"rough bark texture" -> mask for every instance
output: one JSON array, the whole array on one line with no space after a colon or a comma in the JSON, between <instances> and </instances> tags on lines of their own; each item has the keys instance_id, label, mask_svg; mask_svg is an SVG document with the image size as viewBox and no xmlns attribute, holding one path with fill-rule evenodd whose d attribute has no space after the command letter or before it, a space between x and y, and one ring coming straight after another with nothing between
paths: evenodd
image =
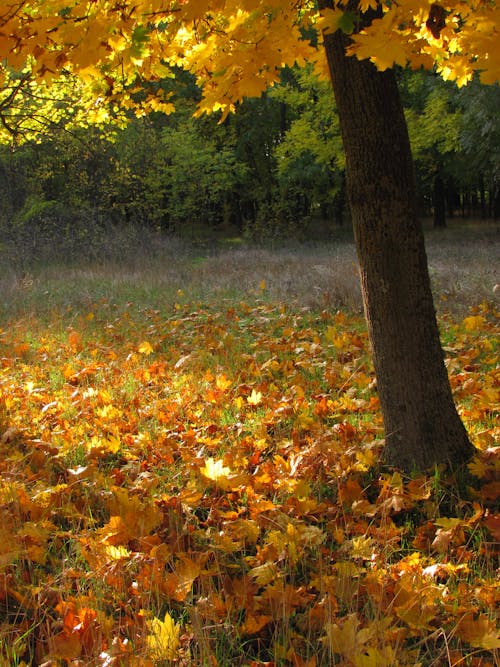
<instances>
[{"instance_id":1,"label":"rough bark texture","mask_svg":"<svg viewBox=\"0 0 500 667\"><path fill-rule=\"evenodd\" d=\"M346 36L338 32L325 37L325 45L340 121L346 157L347 189L355 234L365 311L372 349L386 437L385 462L409 470L423 470L441 462L454 467L470 458L473 448L454 405L442 351L431 291L422 229L416 214L416 193L408 134L394 71L378 72L369 61L361 61L345 55Z\"/></svg>"}]
</instances>

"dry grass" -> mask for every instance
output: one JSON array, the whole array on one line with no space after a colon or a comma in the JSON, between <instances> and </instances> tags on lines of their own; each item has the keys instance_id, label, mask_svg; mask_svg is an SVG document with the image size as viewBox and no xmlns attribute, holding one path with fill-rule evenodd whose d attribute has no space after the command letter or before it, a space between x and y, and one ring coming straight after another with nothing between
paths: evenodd
<instances>
[{"instance_id":1,"label":"dry grass","mask_svg":"<svg viewBox=\"0 0 500 667\"><path fill-rule=\"evenodd\" d=\"M252 300L256 298L291 303L300 308L362 310L356 256L352 240L344 233L342 238L320 244L295 245L273 250L238 244L230 248L222 244L211 248L197 247L175 239L153 237L150 245L143 243L140 248L130 247L114 248L114 257L103 261L68 265L59 263L46 264L22 273L4 261L0 276L0 309L5 314L47 311L55 307L82 308L101 299L119 306L131 301L153 307L162 307L180 300L216 301L224 299ZM427 247L430 272L438 310L460 313L483 301L499 300L500 292L494 293L494 286L498 283L499 235L497 226L483 224L451 230L427 232Z\"/></svg>"},{"instance_id":2,"label":"dry grass","mask_svg":"<svg viewBox=\"0 0 500 667\"><path fill-rule=\"evenodd\" d=\"M426 242L430 274L437 305L439 309L461 312L483 301L500 301L500 292L493 289L500 281L499 269L500 263L500 225L483 223L478 225L465 226L458 229L436 230L427 233Z\"/></svg>"}]
</instances>

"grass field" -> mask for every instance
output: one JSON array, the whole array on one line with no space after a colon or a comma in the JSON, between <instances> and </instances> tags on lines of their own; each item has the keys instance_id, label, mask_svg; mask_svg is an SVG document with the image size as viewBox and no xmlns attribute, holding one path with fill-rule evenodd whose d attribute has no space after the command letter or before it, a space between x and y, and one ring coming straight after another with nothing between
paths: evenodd
<instances>
[{"instance_id":1,"label":"grass field","mask_svg":"<svg viewBox=\"0 0 500 667\"><path fill-rule=\"evenodd\" d=\"M273 250L243 245L240 239L225 239L218 243L206 239L193 245L190 241L160 237L145 233L138 246L136 236L130 244L125 235L109 240L109 255L104 259L66 264L61 261L26 267L3 256L0 271L0 306L6 315L18 311L36 311L70 305L84 305L104 298L121 305L129 300L154 307L175 302L178 289L194 300L207 300L252 298L264 279L267 299L319 310L339 308L361 311L361 301L355 252L349 230L335 230L332 239L308 244L294 244ZM455 229L427 230L427 249L437 308L443 311L463 312L483 301L495 299L493 288L500 280L498 273L500 231L495 223L461 223Z\"/></svg>"},{"instance_id":2,"label":"grass field","mask_svg":"<svg viewBox=\"0 0 500 667\"><path fill-rule=\"evenodd\" d=\"M179 241L153 239L149 247L124 248L104 262L17 268L4 262L0 286L0 666L119 666L330 667L449 666L490 667L498 664L500 648L496 612L500 599L498 576L499 371L498 358L498 245L495 227L428 233L428 254L450 379L459 411L478 449L467 481L445 478L438 469L425 476L406 476L378 465L384 437L359 294L355 254L350 240L272 250L221 244L208 248Z\"/></svg>"}]
</instances>

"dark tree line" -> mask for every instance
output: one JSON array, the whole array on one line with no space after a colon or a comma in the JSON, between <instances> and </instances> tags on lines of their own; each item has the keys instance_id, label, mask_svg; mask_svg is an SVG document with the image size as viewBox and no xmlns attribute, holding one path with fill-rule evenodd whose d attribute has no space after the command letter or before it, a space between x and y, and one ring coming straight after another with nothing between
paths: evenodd
<instances>
[{"instance_id":1,"label":"dark tree line","mask_svg":"<svg viewBox=\"0 0 500 667\"><path fill-rule=\"evenodd\" d=\"M174 82L178 110L171 116L157 115L132 121L127 128L113 132L96 129L81 131L53 128L42 142L0 147L0 191L3 204L0 216L0 239L3 248L14 247L28 259L39 256L44 246L52 250L56 238L64 255L98 252L102 229L126 224L194 236L202 229L218 229L223 233L238 233L259 241L328 235L334 226L351 223L345 192L345 163L336 108L329 83L318 82L308 69L285 70L281 83L259 99L247 101L221 125L216 117L192 118L199 92L185 74ZM499 218L500 214L500 129L498 121L500 87L475 84L461 90L428 73L399 72L398 79L409 129L418 187L418 208L421 215L433 217L435 226L442 226L455 217Z\"/></svg>"}]
</instances>

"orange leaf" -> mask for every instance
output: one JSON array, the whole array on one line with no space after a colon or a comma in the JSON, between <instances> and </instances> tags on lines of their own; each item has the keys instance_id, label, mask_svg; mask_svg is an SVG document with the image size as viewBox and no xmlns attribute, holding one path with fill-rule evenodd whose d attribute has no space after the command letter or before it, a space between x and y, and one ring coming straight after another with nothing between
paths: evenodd
<instances>
[{"instance_id":1,"label":"orange leaf","mask_svg":"<svg viewBox=\"0 0 500 667\"><path fill-rule=\"evenodd\" d=\"M364 498L364 493L358 481L354 479L349 479L344 483L339 486L339 498L342 503L348 506L352 506L353 502L358 501Z\"/></svg>"},{"instance_id":2,"label":"orange leaf","mask_svg":"<svg viewBox=\"0 0 500 667\"><path fill-rule=\"evenodd\" d=\"M21 342L23 343L19 343L14 346L14 351L15 355L20 357L24 356L28 353L30 349L30 345L26 342Z\"/></svg>"},{"instance_id":3,"label":"orange leaf","mask_svg":"<svg viewBox=\"0 0 500 667\"><path fill-rule=\"evenodd\" d=\"M170 598L178 602L183 602L191 590L194 581L200 574L201 570L200 565L192 560L186 554L180 554L180 563L177 564L173 572L166 575L163 588Z\"/></svg>"},{"instance_id":4,"label":"orange leaf","mask_svg":"<svg viewBox=\"0 0 500 667\"><path fill-rule=\"evenodd\" d=\"M484 518L483 522L486 526L488 530L496 542L500 542L500 515L490 515Z\"/></svg>"},{"instance_id":5,"label":"orange leaf","mask_svg":"<svg viewBox=\"0 0 500 667\"><path fill-rule=\"evenodd\" d=\"M460 638L468 643L472 646L489 650L500 649L500 637L495 622L484 615L480 615L476 620L471 611L461 619L457 628L457 633Z\"/></svg>"},{"instance_id":6,"label":"orange leaf","mask_svg":"<svg viewBox=\"0 0 500 667\"><path fill-rule=\"evenodd\" d=\"M77 633L68 634L64 631L59 634L50 638L48 643L51 656L59 658L68 661L74 660L81 655L82 645L79 637Z\"/></svg>"},{"instance_id":7,"label":"orange leaf","mask_svg":"<svg viewBox=\"0 0 500 667\"><path fill-rule=\"evenodd\" d=\"M316 667L317 663L316 657L314 656L308 660L304 659L296 653L294 652L291 657L293 667Z\"/></svg>"},{"instance_id":8,"label":"orange leaf","mask_svg":"<svg viewBox=\"0 0 500 667\"><path fill-rule=\"evenodd\" d=\"M72 330L68 336L68 342L70 347L73 352L77 352L83 349L83 344L82 337L79 332Z\"/></svg>"},{"instance_id":9,"label":"orange leaf","mask_svg":"<svg viewBox=\"0 0 500 667\"><path fill-rule=\"evenodd\" d=\"M264 615L253 616L248 614L245 621L242 625L240 629L241 634L245 635L249 635L256 634L261 630L272 620L272 616Z\"/></svg>"}]
</instances>

